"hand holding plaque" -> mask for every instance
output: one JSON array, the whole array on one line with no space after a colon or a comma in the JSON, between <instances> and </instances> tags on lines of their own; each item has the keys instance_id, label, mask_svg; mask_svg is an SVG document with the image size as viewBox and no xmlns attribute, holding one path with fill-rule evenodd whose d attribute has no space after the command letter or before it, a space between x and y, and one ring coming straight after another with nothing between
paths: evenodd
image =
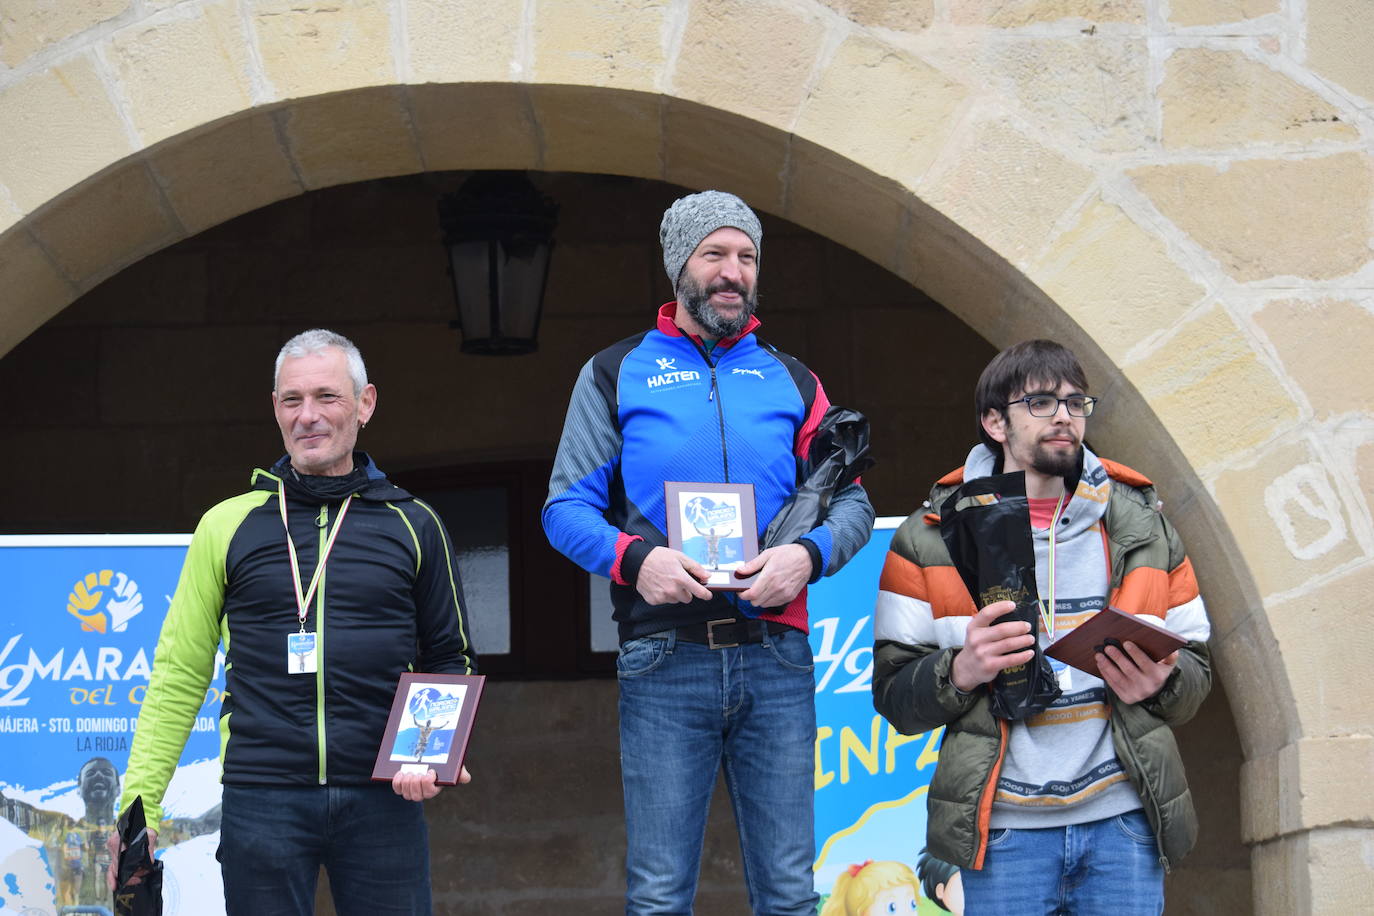
<instances>
[{"instance_id":1,"label":"hand holding plaque","mask_svg":"<svg viewBox=\"0 0 1374 916\"><path fill-rule=\"evenodd\" d=\"M665 500L668 546L684 554L703 566L709 574L706 587L714 591L742 591L750 587L755 577L738 577L734 571L758 554L758 529L752 484L700 483L670 481L665 483Z\"/></svg>"},{"instance_id":2,"label":"hand holding plaque","mask_svg":"<svg viewBox=\"0 0 1374 916\"><path fill-rule=\"evenodd\" d=\"M391 781L397 773L434 771L436 785L454 785L459 782L463 761L485 678L479 675L424 674L409 672L401 675L372 776L373 781Z\"/></svg>"}]
</instances>

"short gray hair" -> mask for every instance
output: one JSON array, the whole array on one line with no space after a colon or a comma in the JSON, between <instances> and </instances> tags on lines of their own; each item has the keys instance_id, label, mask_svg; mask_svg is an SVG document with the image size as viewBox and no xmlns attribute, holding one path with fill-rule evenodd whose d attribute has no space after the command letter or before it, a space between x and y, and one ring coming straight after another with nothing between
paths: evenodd
<instances>
[{"instance_id":1,"label":"short gray hair","mask_svg":"<svg viewBox=\"0 0 1374 916\"><path fill-rule=\"evenodd\" d=\"M359 349L347 337L326 329L317 328L302 332L291 338L283 345L276 358L274 369L273 388L274 392L283 362L287 357L298 358L320 352L329 347L337 348L345 354L355 396L359 395L368 382L365 365Z\"/></svg>"}]
</instances>

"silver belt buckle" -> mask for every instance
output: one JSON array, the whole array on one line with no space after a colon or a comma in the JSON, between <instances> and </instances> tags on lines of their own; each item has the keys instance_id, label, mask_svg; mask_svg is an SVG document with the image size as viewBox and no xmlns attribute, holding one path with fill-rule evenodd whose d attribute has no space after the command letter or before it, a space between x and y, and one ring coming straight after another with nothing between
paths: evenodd
<instances>
[{"instance_id":1,"label":"silver belt buckle","mask_svg":"<svg viewBox=\"0 0 1374 916\"><path fill-rule=\"evenodd\" d=\"M706 624L707 644L710 649L718 649L736 647L740 645L738 642L726 643L717 643L714 633L714 629L717 625L726 624L735 624L737 621L731 618L708 621Z\"/></svg>"}]
</instances>

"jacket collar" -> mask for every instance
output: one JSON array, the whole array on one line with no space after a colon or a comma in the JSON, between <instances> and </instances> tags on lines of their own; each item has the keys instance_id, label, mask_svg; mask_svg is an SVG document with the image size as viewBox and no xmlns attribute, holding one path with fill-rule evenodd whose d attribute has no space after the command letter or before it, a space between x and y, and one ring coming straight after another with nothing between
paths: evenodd
<instances>
[{"instance_id":1,"label":"jacket collar","mask_svg":"<svg viewBox=\"0 0 1374 916\"><path fill-rule=\"evenodd\" d=\"M662 333L671 337L689 337L701 344L700 338L693 335L689 335L675 322L678 306L677 301L670 301L661 306L657 314L656 328ZM728 348L744 337L754 332L761 324L756 315L751 317L742 331L738 334L721 340L717 343L717 347Z\"/></svg>"}]
</instances>

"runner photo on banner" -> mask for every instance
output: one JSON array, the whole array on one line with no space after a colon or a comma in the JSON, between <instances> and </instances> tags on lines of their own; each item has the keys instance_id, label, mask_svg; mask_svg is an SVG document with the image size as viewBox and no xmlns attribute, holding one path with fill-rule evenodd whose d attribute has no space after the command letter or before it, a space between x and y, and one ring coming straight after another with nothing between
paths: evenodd
<instances>
[{"instance_id":1,"label":"runner photo on banner","mask_svg":"<svg viewBox=\"0 0 1374 916\"><path fill-rule=\"evenodd\" d=\"M70 907L111 907L105 876L109 856L105 842L114 829L129 750L162 622L178 579L190 535L94 536L0 536L0 580L7 585L0 602L0 761L0 892L5 912L55 915ZM214 857L218 842L220 792L218 713L224 685L223 654L218 654L212 682L164 801L165 818L158 826L157 857L164 862L164 916L218 916L224 912L219 866Z\"/></svg>"}]
</instances>

